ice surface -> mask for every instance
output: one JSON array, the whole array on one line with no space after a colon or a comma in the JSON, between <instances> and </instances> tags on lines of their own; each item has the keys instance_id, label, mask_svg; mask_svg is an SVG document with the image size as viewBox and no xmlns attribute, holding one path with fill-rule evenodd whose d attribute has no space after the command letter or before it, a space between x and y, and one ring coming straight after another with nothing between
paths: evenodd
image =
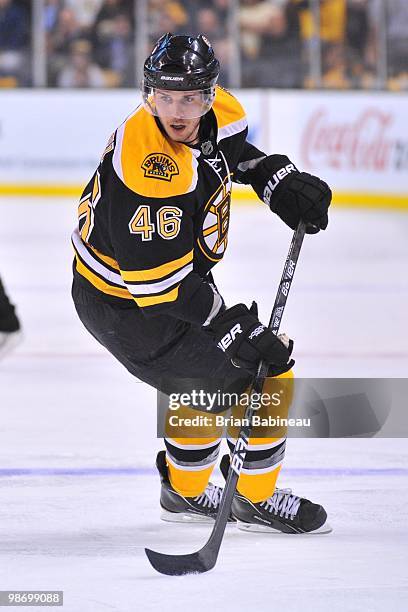
<instances>
[{"instance_id":1,"label":"ice surface","mask_svg":"<svg viewBox=\"0 0 408 612\"><path fill-rule=\"evenodd\" d=\"M76 317L69 296L71 257L69 236L75 217L75 204L68 200L0 200L0 272L24 322L25 342L0 365L0 589L64 589L66 612L161 610L229 611L234 610L337 611L408 610L408 521L407 504L408 448L405 440L290 440L280 483L326 506L334 532L328 536L267 536L240 532L229 526L216 569L206 575L174 578L160 576L149 566L142 549L146 546L165 552L190 552L202 546L208 534L208 526L172 525L159 521L158 480L152 466L160 441L155 439L155 391L135 380L86 334ZM333 210L328 232L306 238L282 328L295 338L298 376L407 377L408 368L408 339L407 314L408 214ZM216 281L229 304L258 299L262 319L267 319L292 233L260 205L234 209L227 257L216 269Z\"/></svg>"}]
</instances>

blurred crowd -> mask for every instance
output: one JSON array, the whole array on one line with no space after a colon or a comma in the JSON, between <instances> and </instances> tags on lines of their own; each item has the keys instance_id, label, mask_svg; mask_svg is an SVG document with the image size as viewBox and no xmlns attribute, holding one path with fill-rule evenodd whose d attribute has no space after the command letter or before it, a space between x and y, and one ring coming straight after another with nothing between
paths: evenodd
<instances>
[{"instance_id":1,"label":"blurred crowd","mask_svg":"<svg viewBox=\"0 0 408 612\"><path fill-rule=\"evenodd\" d=\"M133 87L137 85L137 63L141 56L147 55L155 40L164 32L183 33L203 33L212 41L222 66L220 82L226 86L342 89L387 87L395 90L408 88L408 0L239 0L205 0L194 2L188 0L44 0L44 13L39 25L34 19L34 0L0 0L0 87L33 86L32 69L35 27L41 27L46 75L46 85L53 87ZM144 48L137 44L138 36L143 36Z\"/></svg>"},{"instance_id":2,"label":"blurred crowd","mask_svg":"<svg viewBox=\"0 0 408 612\"><path fill-rule=\"evenodd\" d=\"M30 85L30 72L29 59L31 47L31 3L23 0L0 0L0 86L5 87L14 87L20 85Z\"/></svg>"}]
</instances>

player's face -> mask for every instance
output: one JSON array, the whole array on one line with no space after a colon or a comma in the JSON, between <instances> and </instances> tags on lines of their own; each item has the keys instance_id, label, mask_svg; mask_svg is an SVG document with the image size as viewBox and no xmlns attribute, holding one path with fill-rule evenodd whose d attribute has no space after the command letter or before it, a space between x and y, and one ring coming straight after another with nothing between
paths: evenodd
<instances>
[{"instance_id":1,"label":"player's face","mask_svg":"<svg viewBox=\"0 0 408 612\"><path fill-rule=\"evenodd\" d=\"M203 100L201 91L176 91L162 90L158 89L155 93L155 103L157 114L166 132L170 138L178 142L186 142L193 143L197 139L200 120L202 114Z\"/></svg>"}]
</instances>

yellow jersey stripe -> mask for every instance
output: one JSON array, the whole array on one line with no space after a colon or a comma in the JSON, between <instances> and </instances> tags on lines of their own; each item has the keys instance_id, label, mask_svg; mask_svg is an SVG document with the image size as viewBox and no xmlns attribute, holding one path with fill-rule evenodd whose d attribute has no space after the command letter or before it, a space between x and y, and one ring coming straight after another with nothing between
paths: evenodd
<instances>
[{"instance_id":1,"label":"yellow jersey stripe","mask_svg":"<svg viewBox=\"0 0 408 612\"><path fill-rule=\"evenodd\" d=\"M178 296L179 286L178 286L173 289L161 295L152 296L140 298L134 297L135 300L138 306L141 307L153 306L162 303L169 302L173 302L177 300Z\"/></svg>"},{"instance_id":2,"label":"yellow jersey stripe","mask_svg":"<svg viewBox=\"0 0 408 612\"><path fill-rule=\"evenodd\" d=\"M193 260L193 250L182 257L161 265L157 267L145 270L134 271L120 270L122 277L125 282L158 280L180 269Z\"/></svg>"},{"instance_id":3,"label":"yellow jersey stripe","mask_svg":"<svg viewBox=\"0 0 408 612\"><path fill-rule=\"evenodd\" d=\"M84 214L86 214L89 206L89 198L85 200L84 200L79 204L78 211L78 216L80 217Z\"/></svg>"},{"instance_id":4,"label":"yellow jersey stripe","mask_svg":"<svg viewBox=\"0 0 408 612\"><path fill-rule=\"evenodd\" d=\"M128 290L123 288L115 287L109 284L101 279L95 274L88 269L82 262L76 253L76 268L79 274L80 274L90 282L94 286L99 290L107 294L124 299L132 299L132 297Z\"/></svg>"}]
</instances>

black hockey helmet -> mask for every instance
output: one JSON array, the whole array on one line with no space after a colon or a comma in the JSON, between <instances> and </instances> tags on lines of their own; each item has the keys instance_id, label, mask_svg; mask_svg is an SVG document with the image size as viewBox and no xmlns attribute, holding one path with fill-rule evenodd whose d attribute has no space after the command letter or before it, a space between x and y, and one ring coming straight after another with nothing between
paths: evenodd
<instances>
[{"instance_id":1,"label":"black hockey helmet","mask_svg":"<svg viewBox=\"0 0 408 612\"><path fill-rule=\"evenodd\" d=\"M220 71L219 63L214 54L213 48L207 38L201 34L196 37L185 35L174 35L167 33L158 40L151 54L144 63L144 80L146 85L153 87L159 87L163 89L188 90L205 89L215 85Z\"/></svg>"},{"instance_id":2,"label":"black hockey helmet","mask_svg":"<svg viewBox=\"0 0 408 612\"><path fill-rule=\"evenodd\" d=\"M185 35L174 35L167 33L158 40L152 52L144 63L143 98L145 107L156 116L158 114L154 101L156 90L190 91L200 90L203 103L199 116L205 114L211 107L215 94L215 85L217 81L220 69L219 61L215 57L213 48L207 38L201 34L196 37Z\"/></svg>"}]
</instances>

